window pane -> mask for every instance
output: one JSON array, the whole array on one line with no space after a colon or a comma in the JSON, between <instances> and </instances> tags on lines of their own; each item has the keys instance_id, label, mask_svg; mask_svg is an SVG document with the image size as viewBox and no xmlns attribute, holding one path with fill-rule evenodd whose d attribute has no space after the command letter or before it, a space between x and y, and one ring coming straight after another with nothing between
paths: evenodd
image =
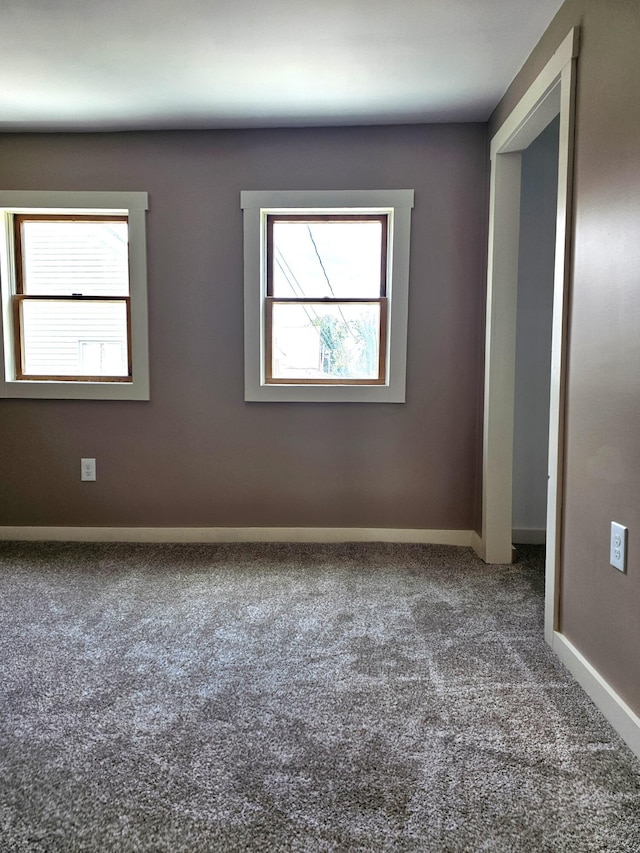
<instances>
[{"instance_id":1,"label":"window pane","mask_svg":"<svg viewBox=\"0 0 640 853\"><path fill-rule=\"evenodd\" d=\"M380 220L362 221L350 220L310 222L277 220L273 221L272 296L295 297L375 298L381 296L382 224Z\"/></svg>"},{"instance_id":2,"label":"window pane","mask_svg":"<svg viewBox=\"0 0 640 853\"><path fill-rule=\"evenodd\" d=\"M21 223L24 285L24 293L36 295L71 295L77 293L90 296L129 296L128 253L128 223L118 221L40 221L26 220Z\"/></svg>"},{"instance_id":3,"label":"window pane","mask_svg":"<svg viewBox=\"0 0 640 853\"><path fill-rule=\"evenodd\" d=\"M29 375L54 376L104 376L123 377L128 375L127 318L126 301L100 302L40 300L22 300L22 337L24 353L24 374Z\"/></svg>"},{"instance_id":4,"label":"window pane","mask_svg":"<svg viewBox=\"0 0 640 853\"><path fill-rule=\"evenodd\" d=\"M379 374L380 303L328 305L323 303L289 304L274 303L272 307L272 375L274 379L377 379Z\"/></svg>"}]
</instances>

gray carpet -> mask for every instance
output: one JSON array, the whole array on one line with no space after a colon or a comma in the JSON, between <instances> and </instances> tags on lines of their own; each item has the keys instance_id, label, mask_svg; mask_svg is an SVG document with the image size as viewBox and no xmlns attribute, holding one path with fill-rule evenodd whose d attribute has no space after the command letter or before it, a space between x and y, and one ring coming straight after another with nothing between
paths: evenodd
<instances>
[{"instance_id":1,"label":"gray carpet","mask_svg":"<svg viewBox=\"0 0 640 853\"><path fill-rule=\"evenodd\" d=\"M543 556L540 548L525 548L515 566L486 567L467 549L426 546L190 546L2 544L0 548L0 711L0 851L225 851L536 851L640 851L640 765L548 649L542 640Z\"/></svg>"}]
</instances>

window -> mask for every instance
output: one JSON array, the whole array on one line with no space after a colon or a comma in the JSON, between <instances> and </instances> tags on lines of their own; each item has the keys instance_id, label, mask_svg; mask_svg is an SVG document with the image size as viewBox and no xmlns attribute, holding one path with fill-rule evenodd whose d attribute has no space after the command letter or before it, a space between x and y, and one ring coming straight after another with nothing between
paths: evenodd
<instances>
[{"instance_id":1,"label":"window","mask_svg":"<svg viewBox=\"0 0 640 853\"><path fill-rule=\"evenodd\" d=\"M2 396L12 397L86 398L91 399L149 399L147 336L145 213L148 197L143 193L0 192L0 214L5 221L0 242L2 289Z\"/></svg>"},{"instance_id":2,"label":"window","mask_svg":"<svg viewBox=\"0 0 640 853\"><path fill-rule=\"evenodd\" d=\"M267 219L267 266L265 382L269 384L379 384L384 383L386 367L386 283L388 218L386 214L368 215L284 215L268 214Z\"/></svg>"},{"instance_id":3,"label":"window","mask_svg":"<svg viewBox=\"0 0 640 853\"><path fill-rule=\"evenodd\" d=\"M413 203L413 190L387 191L283 192L242 192L245 229L245 399L260 401L329 401L404 402L405 394L406 343L410 214Z\"/></svg>"}]
</instances>

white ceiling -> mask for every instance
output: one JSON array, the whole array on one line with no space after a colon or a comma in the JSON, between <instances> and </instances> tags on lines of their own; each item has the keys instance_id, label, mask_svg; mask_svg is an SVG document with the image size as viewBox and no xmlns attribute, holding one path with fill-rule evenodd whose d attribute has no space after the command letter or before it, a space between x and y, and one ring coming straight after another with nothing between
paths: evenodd
<instances>
[{"instance_id":1,"label":"white ceiling","mask_svg":"<svg viewBox=\"0 0 640 853\"><path fill-rule=\"evenodd\" d=\"M192 128L405 123L486 120L561 4L562 0L180 0L0 0L0 130Z\"/></svg>"}]
</instances>

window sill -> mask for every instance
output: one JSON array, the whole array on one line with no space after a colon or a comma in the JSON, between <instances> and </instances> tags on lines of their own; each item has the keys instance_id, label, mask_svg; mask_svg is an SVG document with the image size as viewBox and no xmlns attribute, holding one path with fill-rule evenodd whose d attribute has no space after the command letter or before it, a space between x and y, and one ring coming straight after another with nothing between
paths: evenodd
<instances>
[{"instance_id":1,"label":"window sill","mask_svg":"<svg viewBox=\"0 0 640 853\"><path fill-rule=\"evenodd\" d=\"M147 381L121 382L84 382L72 381L66 382L58 380L48 381L13 380L0 383L0 398L41 399L120 400L149 400L149 386Z\"/></svg>"},{"instance_id":2,"label":"window sill","mask_svg":"<svg viewBox=\"0 0 640 853\"><path fill-rule=\"evenodd\" d=\"M389 385L301 385L287 384L279 385L274 383L252 386L248 379L245 389L245 402L289 402L314 403L405 403L404 385L397 387L395 391Z\"/></svg>"}]
</instances>

